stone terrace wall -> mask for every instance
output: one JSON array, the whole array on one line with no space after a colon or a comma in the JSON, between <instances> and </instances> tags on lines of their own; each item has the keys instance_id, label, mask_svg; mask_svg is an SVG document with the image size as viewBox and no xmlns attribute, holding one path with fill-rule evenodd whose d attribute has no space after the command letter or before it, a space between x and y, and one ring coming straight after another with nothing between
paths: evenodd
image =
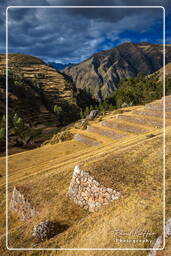
<instances>
[{"instance_id":1,"label":"stone terrace wall","mask_svg":"<svg viewBox=\"0 0 171 256\"><path fill-rule=\"evenodd\" d=\"M24 221L24 220L28 220L36 216L39 213L35 210L36 209L32 207L30 203L20 191L15 187L14 187L10 204L10 208L16 212L20 218Z\"/></svg>"},{"instance_id":2,"label":"stone terrace wall","mask_svg":"<svg viewBox=\"0 0 171 256\"><path fill-rule=\"evenodd\" d=\"M86 172L80 169L81 168L77 165L74 170L73 176L71 181L67 195L69 199L70 199L80 206L87 210L91 212L94 212L99 210L101 206L106 205L107 205L112 201L117 199L120 197L120 193L115 191L111 188L106 188L106 187L102 185Z\"/></svg>"},{"instance_id":3,"label":"stone terrace wall","mask_svg":"<svg viewBox=\"0 0 171 256\"><path fill-rule=\"evenodd\" d=\"M79 134L75 134L73 139L75 140L91 146L96 146L100 144L102 143L92 138L90 138L84 135Z\"/></svg>"}]
</instances>

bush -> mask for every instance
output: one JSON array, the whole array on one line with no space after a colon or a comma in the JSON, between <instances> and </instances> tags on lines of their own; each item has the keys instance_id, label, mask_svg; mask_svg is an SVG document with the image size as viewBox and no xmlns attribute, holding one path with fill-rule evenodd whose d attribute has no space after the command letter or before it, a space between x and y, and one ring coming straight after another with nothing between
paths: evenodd
<instances>
[{"instance_id":1,"label":"bush","mask_svg":"<svg viewBox=\"0 0 171 256\"><path fill-rule=\"evenodd\" d=\"M97 104L98 104L97 100L94 99L90 92L89 92L85 89L78 88L75 94L76 102L79 107L83 110L85 110L87 106L89 109L92 105L93 110L95 108L93 107Z\"/></svg>"},{"instance_id":2,"label":"bush","mask_svg":"<svg viewBox=\"0 0 171 256\"><path fill-rule=\"evenodd\" d=\"M56 105L54 107L54 113L57 113L55 114L60 115L62 111L62 108L60 106Z\"/></svg>"},{"instance_id":3,"label":"bush","mask_svg":"<svg viewBox=\"0 0 171 256\"><path fill-rule=\"evenodd\" d=\"M32 131L28 124L26 124L22 118L16 113L15 113L12 120L12 127L11 129L13 132L17 137L17 139L16 139L18 143L22 145L22 146L27 144L30 140L32 136Z\"/></svg>"},{"instance_id":4,"label":"bush","mask_svg":"<svg viewBox=\"0 0 171 256\"><path fill-rule=\"evenodd\" d=\"M6 120L5 115L3 115L1 120L0 123L0 142L3 143L5 142L6 130Z\"/></svg>"},{"instance_id":5,"label":"bush","mask_svg":"<svg viewBox=\"0 0 171 256\"><path fill-rule=\"evenodd\" d=\"M0 140L1 142L5 141L5 128L0 128Z\"/></svg>"}]
</instances>

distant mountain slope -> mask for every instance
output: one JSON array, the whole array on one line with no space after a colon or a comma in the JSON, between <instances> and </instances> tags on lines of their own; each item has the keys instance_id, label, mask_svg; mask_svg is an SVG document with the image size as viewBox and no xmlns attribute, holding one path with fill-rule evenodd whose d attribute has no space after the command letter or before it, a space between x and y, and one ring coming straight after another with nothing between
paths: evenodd
<instances>
[{"instance_id":1,"label":"distant mountain slope","mask_svg":"<svg viewBox=\"0 0 171 256\"><path fill-rule=\"evenodd\" d=\"M63 72L68 75L71 76L77 88L85 89L90 92L92 96L99 100L99 101L108 97L109 97L112 92L118 88L119 81L123 78L128 77L133 77L140 73L147 75L152 73L161 68L163 64L163 46L158 44L142 43L137 44L129 42L120 45L110 50L103 51L95 54L88 59L74 66L65 68ZM171 62L171 45L166 45L166 63Z\"/></svg>"},{"instance_id":2,"label":"distant mountain slope","mask_svg":"<svg viewBox=\"0 0 171 256\"><path fill-rule=\"evenodd\" d=\"M24 96L25 100L30 107L34 104L33 99L33 95L39 99L39 110L32 108L32 116L31 120L37 122L41 118L41 123L51 119L51 121L55 121L54 105L57 105L61 107L66 116L66 119L72 117L72 114L77 114L78 108L76 105L74 97L74 86L69 78L65 75L58 72L38 58L32 56L21 54L9 54L9 68L15 75L18 74L24 85L26 91L28 91L28 98L27 96L27 92ZM12 80L10 80L9 87L9 93L12 94L13 101L10 101L11 105L10 107L15 109L19 101L23 101L24 99L18 95L16 95L16 89L12 88ZM1 53L0 58L0 73L2 77L5 70L5 55ZM1 89L1 93L5 95L5 82L1 79L0 87ZM29 92L33 94L29 99ZM19 97L17 101L14 100L15 97ZM20 90L24 90L22 87ZM0 109L3 109L2 105ZM27 107L25 111L29 108ZM24 108L24 104L22 107Z\"/></svg>"},{"instance_id":3,"label":"distant mountain slope","mask_svg":"<svg viewBox=\"0 0 171 256\"><path fill-rule=\"evenodd\" d=\"M71 63L65 64L53 62L49 62L48 64L55 69L60 71L66 68L66 67L70 67L74 65L74 64Z\"/></svg>"}]
</instances>

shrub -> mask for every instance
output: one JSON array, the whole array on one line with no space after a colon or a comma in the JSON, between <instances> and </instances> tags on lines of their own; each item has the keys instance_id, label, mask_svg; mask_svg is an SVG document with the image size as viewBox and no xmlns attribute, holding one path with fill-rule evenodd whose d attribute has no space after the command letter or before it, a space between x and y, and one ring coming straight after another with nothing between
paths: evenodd
<instances>
[{"instance_id":1,"label":"shrub","mask_svg":"<svg viewBox=\"0 0 171 256\"><path fill-rule=\"evenodd\" d=\"M57 115L61 114L62 110L62 108L60 106L56 105L54 107L54 113L58 114Z\"/></svg>"},{"instance_id":2,"label":"shrub","mask_svg":"<svg viewBox=\"0 0 171 256\"><path fill-rule=\"evenodd\" d=\"M17 137L17 139L16 139L18 143L22 145L26 145L28 143L32 136L32 131L28 124L26 124L22 118L16 113L15 113L12 120L12 127L11 129L13 132Z\"/></svg>"},{"instance_id":3,"label":"shrub","mask_svg":"<svg viewBox=\"0 0 171 256\"><path fill-rule=\"evenodd\" d=\"M5 128L0 128L0 140L1 142L5 141Z\"/></svg>"}]
</instances>

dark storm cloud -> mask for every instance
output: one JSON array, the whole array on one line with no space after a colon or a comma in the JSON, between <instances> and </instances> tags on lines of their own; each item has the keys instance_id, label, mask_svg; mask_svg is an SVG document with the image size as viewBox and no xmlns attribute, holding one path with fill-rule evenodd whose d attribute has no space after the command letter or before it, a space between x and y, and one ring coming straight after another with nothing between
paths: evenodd
<instances>
[{"instance_id":1,"label":"dark storm cloud","mask_svg":"<svg viewBox=\"0 0 171 256\"><path fill-rule=\"evenodd\" d=\"M133 31L142 32L148 27L152 26L162 18L162 9L157 10L157 9L101 9L48 9L40 8L34 9L18 9L9 9L9 52L18 52L35 55L44 59L45 60L55 60L65 62L73 61L78 62L88 57L99 49L100 45L103 45L103 49L110 47L117 42L127 40L127 38L120 40L120 34L125 31ZM78 5L82 6L93 5L135 5L135 0L114 0L116 1L108 0L85 0L23 0L8 0L7 5L15 6L24 5L26 6L37 5L43 6L54 5L62 6L60 5ZM156 0L141 0L139 4L142 5L161 5L162 1ZM0 31L0 35L3 34L4 26ZM107 40L111 42L103 43ZM1 49L3 52L3 47Z\"/></svg>"}]
</instances>

